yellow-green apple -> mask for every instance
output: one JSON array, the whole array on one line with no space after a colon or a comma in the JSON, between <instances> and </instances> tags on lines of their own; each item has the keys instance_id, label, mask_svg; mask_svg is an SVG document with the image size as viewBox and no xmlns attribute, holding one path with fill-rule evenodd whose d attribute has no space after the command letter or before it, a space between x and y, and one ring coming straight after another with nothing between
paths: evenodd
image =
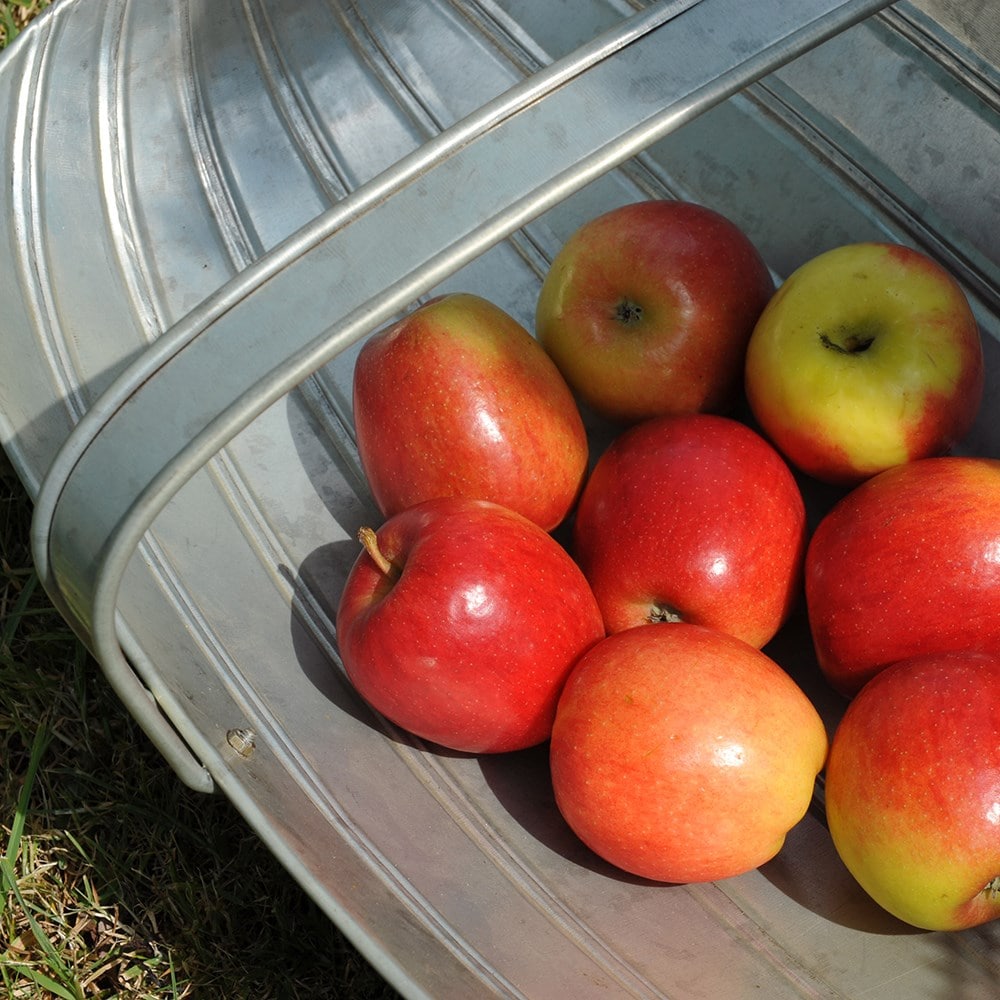
<instances>
[{"instance_id":1,"label":"yellow-green apple","mask_svg":"<svg viewBox=\"0 0 1000 1000\"><path fill-rule=\"evenodd\" d=\"M353 383L354 412L360 461L378 507L388 517L424 500L442 496L462 496L499 502L551 531L566 517L577 497L588 467L588 444L583 421L573 395L554 364L530 333L505 311L479 296L456 292L432 300L368 339L357 357Z\"/></svg>"},{"instance_id":2,"label":"yellow-green apple","mask_svg":"<svg viewBox=\"0 0 1000 1000\"><path fill-rule=\"evenodd\" d=\"M337 609L337 641L347 675L361 696L376 710L405 730L453 750L489 754L541 744L549 736L558 697L567 675L581 654L604 635L600 614L585 578L564 548L533 521L492 502L452 497L426 501L388 519L377 532L364 528L360 536L364 546L350 572Z\"/></svg>"},{"instance_id":3,"label":"yellow-green apple","mask_svg":"<svg viewBox=\"0 0 1000 1000\"><path fill-rule=\"evenodd\" d=\"M827 732L815 708L795 682L768 655L729 635L697 626L681 624L667 628L648 624L609 636L590 648L571 673L559 701L550 744L551 775L558 809L579 838L606 861L635 875L666 882L697 882L721 879L750 871L772 858L781 849L788 831L804 817L827 752Z\"/></svg>"},{"instance_id":4,"label":"yellow-green apple","mask_svg":"<svg viewBox=\"0 0 1000 1000\"><path fill-rule=\"evenodd\" d=\"M581 225L562 246L543 282L536 309L536 334L577 394L595 412L614 421L631 422L662 414L726 410L734 401L741 385L745 350L752 328L774 289L771 274L748 236L730 220L707 207L683 201L649 200L618 207Z\"/></svg>"},{"instance_id":5,"label":"yellow-green apple","mask_svg":"<svg viewBox=\"0 0 1000 1000\"><path fill-rule=\"evenodd\" d=\"M720 629L761 648L776 634L799 598L806 539L806 513L802 495L792 473L777 451L755 431L732 418L711 414L654 417L622 432L599 458L581 494L573 526L573 552L594 591L609 633L646 623L683 621Z\"/></svg>"},{"instance_id":6,"label":"yellow-green apple","mask_svg":"<svg viewBox=\"0 0 1000 1000\"><path fill-rule=\"evenodd\" d=\"M919 460L886 470L851 490L821 519L809 543L805 565L805 592L809 620L819 665L833 687L849 698L888 664L914 656L969 649L1000 654L1000 460L952 455Z\"/></svg>"},{"instance_id":7,"label":"yellow-green apple","mask_svg":"<svg viewBox=\"0 0 1000 1000\"><path fill-rule=\"evenodd\" d=\"M833 843L849 871L876 902L902 920L924 929L953 931L1000 918L1000 658L983 653L958 652L918 657L896 663L871 680L848 707L832 739L825 784L826 810Z\"/></svg>"},{"instance_id":8,"label":"yellow-green apple","mask_svg":"<svg viewBox=\"0 0 1000 1000\"><path fill-rule=\"evenodd\" d=\"M911 460L946 453L970 431L983 394L984 366L980 332L964 292L949 272L925 254L899 244L861 243L837 247L806 262L778 289L755 326L746 353L745 386L750 408L763 431L798 469L829 483L853 485L883 470Z\"/></svg>"}]
</instances>

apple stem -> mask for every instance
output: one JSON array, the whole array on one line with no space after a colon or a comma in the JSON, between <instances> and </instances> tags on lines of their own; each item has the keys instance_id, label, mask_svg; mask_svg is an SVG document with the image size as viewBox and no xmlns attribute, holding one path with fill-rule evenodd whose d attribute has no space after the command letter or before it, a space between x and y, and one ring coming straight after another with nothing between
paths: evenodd
<instances>
[{"instance_id":1,"label":"apple stem","mask_svg":"<svg viewBox=\"0 0 1000 1000\"><path fill-rule=\"evenodd\" d=\"M357 534L358 540L381 572L388 577L394 578L399 575L398 568L379 550L376 532L369 527L361 527Z\"/></svg>"}]
</instances>

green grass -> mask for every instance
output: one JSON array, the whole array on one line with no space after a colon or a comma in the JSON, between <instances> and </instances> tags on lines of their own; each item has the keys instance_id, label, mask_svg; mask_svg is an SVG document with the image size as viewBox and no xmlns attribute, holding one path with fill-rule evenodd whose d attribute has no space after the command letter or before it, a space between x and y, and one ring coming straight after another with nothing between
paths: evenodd
<instances>
[{"instance_id":1,"label":"green grass","mask_svg":"<svg viewBox=\"0 0 1000 1000\"><path fill-rule=\"evenodd\" d=\"M50 5L51 0L9 0L5 2L0 1L0 48L8 44L27 23L44 8Z\"/></svg>"},{"instance_id":2,"label":"green grass","mask_svg":"<svg viewBox=\"0 0 1000 1000\"><path fill-rule=\"evenodd\" d=\"M181 784L120 704L96 666L50 606L31 568L28 549L29 501L4 457L0 459L0 875L0 994L15 1000L40 997L245 998L353 997L387 1000L395 995L288 876L224 797L197 794Z\"/></svg>"},{"instance_id":3,"label":"green grass","mask_svg":"<svg viewBox=\"0 0 1000 1000\"><path fill-rule=\"evenodd\" d=\"M282 998L352 998L386 1000L396 996L281 867L224 797L200 795L182 785L114 695L99 669L53 609L36 578L29 553L30 501L5 456L0 452L0 995L16 1000L43 998L203 998L225 1000ZM0 2L0 46L10 40L47 2Z\"/></svg>"}]
</instances>

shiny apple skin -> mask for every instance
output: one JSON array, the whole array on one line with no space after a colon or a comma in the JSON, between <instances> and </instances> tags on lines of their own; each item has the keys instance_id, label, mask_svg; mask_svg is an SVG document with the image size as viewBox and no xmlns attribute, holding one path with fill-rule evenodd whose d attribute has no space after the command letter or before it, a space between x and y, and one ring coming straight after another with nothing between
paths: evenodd
<instances>
[{"instance_id":1,"label":"shiny apple skin","mask_svg":"<svg viewBox=\"0 0 1000 1000\"><path fill-rule=\"evenodd\" d=\"M978 457L949 456L923 459L887 470L852 490L820 521L809 543L805 566L806 605L818 662L829 683L844 696L853 697L866 682L891 663L919 655L969 649L1000 654L1000 461Z\"/></svg>"},{"instance_id":2,"label":"shiny apple skin","mask_svg":"<svg viewBox=\"0 0 1000 1000\"><path fill-rule=\"evenodd\" d=\"M705 414L653 418L624 431L599 458L581 496L574 521L573 552L593 589L610 633L661 619L660 609L669 609L679 620L719 629L760 648L773 638L801 596L802 565L806 544L806 513L801 491L786 463L768 442L746 425L727 417Z\"/></svg>"},{"instance_id":3,"label":"shiny apple skin","mask_svg":"<svg viewBox=\"0 0 1000 1000\"><path fill-rule=\"evenodd\" d=\"M576 500L587 470L589 447L581 414L566 382L532 335L505 311L479 296L457 292L433 299L395 324L372 335L359 353L354 370L353 401L359 456L374 499L386 518L422 501L444 495L490 500L513 509L550 531L563 521Z\"/></svg>"},{"instance_id":4,"label":"shiny apple skin","mask_svg":"<svg viewBox=\"0 0 1000 1000\"><path fill-rule=\"evenodd\" d=\"M1000 918L1000 657L966 652L912 658L889 667L869 682L849 706L832 740L825 785L828 825L839 855L863 888L885 909L904 921L924 929L954 931Z\"/></svg>"},{"instance_id":5,"label":"shiny apple skin","mask_svg":"<svg viewBox=\"0 0 1000 1000\"><path fill-rule=\"evenodd\" d=\"M723 879L752 870L778 854L790 829L804 817L827 752L827 732L814 707L794 681L770 657L735 638L700 626L646 625L612 635L587 652L571 674L559 702L550 747L551 774L558 807L571 828L599 856L619 868L639 876L663 882L686 883Z\"/></svg>"},{"instance_id":6,"label":"shiny apple skin","mask_svg":"<svg viewBox=\"0 0 1000 1000\"><path fill-rule=\"evenodd\" d=\"M978 413L983 395L985 373L981 337L970 303L954 277L937 262L913 248L889 243L857 243L834 248L804 263L779 287L755 326L746 351L745 389L752 411L764 433L795 467L821 481L850 487L894 465L947 453L968 434Z\"/></svg>"},{"instance_id":7,"label":"shiny apple skin","mask_svg":"<svg viewBox=\"0 0 1000 1000\"><path fill-rule=\"evenodd\" d=\"M536 334L585 405L606 418L627 424L662 414L729 411L742 385L745 349L754 325L775 288L768 268L747 235L737 225L711 208L684 201L655 199L619 206L585 223L572 234L555 257L543 283L536 308Z\"/></svg>"},{"instance_id":8,"label":"shiny apple skin","mask_svg":"<svg viewBox=\"0 0 1000 1000\"><path fill-rule=\"evenodd\" d=\"M564 548L533 522L497 504L460 498L443 498L416 505L386 521L376 532L380 553L398 568L398 578L390 580L364 550L353 565L337 608L337 641L347 675L363 699L401 728L444 747L470 753L495 753L526 748L548 739L560 690L577 658L604 634L599 610L583 575Z\"/></svg>"}]
</instances>

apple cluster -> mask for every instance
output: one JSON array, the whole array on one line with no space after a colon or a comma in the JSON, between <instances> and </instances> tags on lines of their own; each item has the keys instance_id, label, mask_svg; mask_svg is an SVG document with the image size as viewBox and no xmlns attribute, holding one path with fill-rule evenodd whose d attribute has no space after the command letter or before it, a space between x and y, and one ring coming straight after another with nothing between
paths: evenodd
<instances>
[{"instance_id":1,"label":"apple cluster","mask_svg":"<svg viewBox=\"0 0 1000 1000\"><path fill-rule=\"evenodd\" d=\"M958 929L1000 916L1000 461L951 454L978 414L985 374L978 326L961 288L946 270L915 249L865 242L836 248L809 260L779 286L741 228L712 209L680 201L654 200L622 206L584 224L556 254L536 302L534 335L493 303L467 292L439 296L369 338L356 358L353 392L358 453L383 524L359 531L361 549L340 596L337 643L347 675L363 699L393 723L433 744L466 753L502 753L547 743L557 808L578 837L603 859L630 873L664 882L712 881L747 872L773 858L811 803L820 774L833 844L857 881L885 909L920 928ZM767 646L798 608L807 614L818 669L846 704L832 734L799 684L768 654ZM840 492L815 513L806 502L810 483Z\"/></svg>"}]
</instances>

